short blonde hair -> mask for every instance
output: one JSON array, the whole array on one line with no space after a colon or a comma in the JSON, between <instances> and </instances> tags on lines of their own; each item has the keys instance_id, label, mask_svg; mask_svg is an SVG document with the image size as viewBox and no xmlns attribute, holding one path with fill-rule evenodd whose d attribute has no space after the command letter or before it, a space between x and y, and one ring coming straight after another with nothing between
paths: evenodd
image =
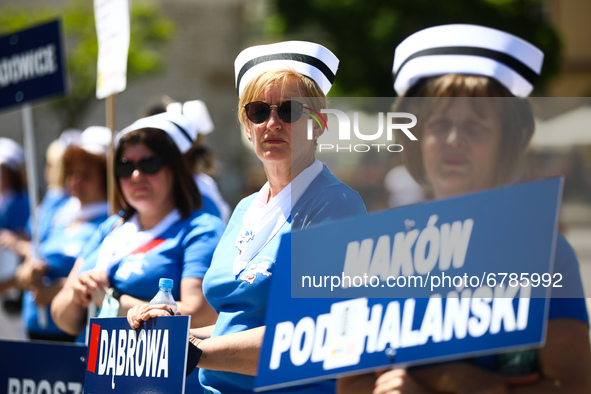
<instances>
[{"instance_id":1,"label":"short blonde hair","mask_svg":"<svg viewBox=\"0 0 591 394\"><path fill-rule=\"evenodd\" d=\"M310 78L290 68L285 69L276 69L265 72L252 79L245 87L239 101L238 116L239 120L242 125L246 125L249 123L244 106L250 102L255 101L262 95L267 87L275 83L282 83L284 90L287 80L292 79L296 80L303 99L306 98L306 104L316 111L327 107L327 100L326 96L316 82Z\"/></svg>"},{"instance_id":2,"label":"short blonde hair","mask_svg":"<svg viewBox=\"0 0 591 394\"><path fill-rule=\"evenodd\" d=\"M510 184L516 180L521 172L525 158L525 150L533 135L535 125L532 111L528 101L521 98L515 98L506 88L493 78L483 76L456 74L448 74L441 76L421 79L403 96L395 101L394 108L396 112L410 112L418 118L417 127L413 128L413 133L419 141L407 144L404 148L403 157L406 166L409 172L418 183L425 185L429 184L423 163L423 157L420 146L420 142L423 131L421 121L427 119L437 100L420 100L425 97L505 97L514 99L494 100L490 102L501 116L502 133L501 142L502 150L497 162L499 166L496 171L495 186Z\"/></svg>"},{"instance_id":3,"label":"short blonde hair","mask_svg":"<svg viewBox=\"0 0 591 394\"><path fill-rule=\"evenodd\" d=\"M46 177L47 185L50 189L52 187L63 188L64 186L64 175L62 163L62 158L65 151L64 144L58 140L54 140L49 145L46 151Z\"/></svg>"}]
</instances>

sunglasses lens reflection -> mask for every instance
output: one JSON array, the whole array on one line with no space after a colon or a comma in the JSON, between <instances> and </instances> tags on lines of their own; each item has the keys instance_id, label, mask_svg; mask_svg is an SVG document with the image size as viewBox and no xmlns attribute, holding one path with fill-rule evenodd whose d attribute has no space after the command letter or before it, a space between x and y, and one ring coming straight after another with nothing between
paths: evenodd
<instances>
[{"instance_id":1,"label":"sunglasses lens reflection","mask_svg":"<svg viewBox=\"0 0 591 394\"><path fill-rule=\"evenodd\" d=\"M291 100L289 101L285 101L278 109L278 115L280 119L287 123L292 123L298 121L302 114L303 110L303 104L296 101Z\"/></svg>"},{"instance_id":2,"label":"sunglasses lens reflection","mask_svg":"<svg viewBox=\"0 0 591 394\"><path fill-rule=\"evenodd\" d=\"M156 157L148 157L136 162L129 161L125 159L120 160L116 165L115 170L117 175L124 178L129 177L132 175L136 168L141 172L145 174L151 175L155 174L160 171L162 167L162 163L160 159Z\"/></svg>"},{"instance_id":3,"label":"sunglasses lens reflection","mask_svg":"<svg viewBox=\"0 0 591 394\"><path fill-rule=\"evenodd\" d=\"M292 100L288 100L280 104L277 108L278 115L281 120L286 123L292 123L298 121L302 114L304 106L302 103ZM256 124L261 124L268 120L270 115L272 106L262 101L255 101L247 104L245 107L247 116L250 121Z\"/></svg>"},{"instance_id":4,"label":"sunglasses lens reflection","mask_svg":"<svg viewBox=\"0 0 591 394\"><path fill-rule=\"evenodd\" d=\"M247 113L247 116L253 123L258 124L265 122L268 118L270 114L271 110L270 106L266 103L262 102L252 102L247 105L246 109Z\"/></svg>"}]
</instances>

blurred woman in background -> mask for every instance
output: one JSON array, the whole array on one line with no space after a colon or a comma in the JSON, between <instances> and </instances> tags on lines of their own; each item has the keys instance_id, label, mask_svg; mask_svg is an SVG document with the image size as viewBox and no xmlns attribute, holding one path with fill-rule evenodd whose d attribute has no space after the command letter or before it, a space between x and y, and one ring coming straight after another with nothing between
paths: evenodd
<instances>
[{"instance_id":1,"label":"blurred woman in background","mask_svg":"<svg viewBox=\"0 0 591 394\"><path fill-rule=\"evenodd\" d=\"M51 304L51 312L57 326L71 335L77 335L85 325L88 306L94 302L100 308L108 301L109 311L102 310L100 314L124 316L131 307L149 301L157 292L159 279L163 277L174 279L173 295L181 313L192 316L191 323L195 328L215 322L216 313L205 300L202 290L203 277L209 267L214 250L225 227L220 219L201 210L201 196L181 155L192 145L196 133L184 116L168 113L163 113L139 120L117 134L114 160L115 180L115 203L118 214L105 221L93 235L80 255L63 288Z\"/></svg>"},{"instance_id":2,"label":"blurred woman in background","mask_svg":"<svg viewBox=\"0 0 591 394\"><path fill-rule=\"evenodd\" d=\"M227 224L231 213L230 207L221 194L214 178L212 176L216 173L215 162L215 155L212 151L205 143L205 139L207 135L214 131L214 125L207 108L206 104L200 100L193 100L182 103L174 101L169 96L164 96L160 102L153 105L148 108L143 112L143 116L149 116L165 112L184 115L195 129L197 134L192 146L184 155L190 170L193 172L195 181L202 196L203 206L204 210L221 218Z\"/></svg>"},{"instance_id":3,"label":"blurred woman in background","mask_svg":"<svg viewBox=\"0 0 591 394\"><path fill-rule=\"evenodd\" d=\"M208 393L229 393L252 392L265 328L264 323L266 308L269 298L269 286L276 264L290 264L291 256L279 254L281 236L291 231L365 212L365 207L358 194L336 178L323 163L315 159L316 140L325 132L319 111L327 105L326 94L330 89L339 60L325 47L310 42L290 41L274 44L251 47L240 53L235 62L236 84L239 95L239 118L258 158L262 163L267 179L260 191L242 200L235 209L214 256L212 264L204 279L204 291L207 299L219 315L215 325L193 330L191 341L202 355L196 362L201 384ZM128 320L133 328L137 328L142 320L166 314L164 309L153 306L130 309ZM326 381L293 389L288 392L334 392L334 381ZM307 139L306 124L313 117L317 120L313 124L311 138Z\"/></svg>"},{"instance_id":4,"label":"blurred woman in background","mask_svg":"<svg viewBox=\"0 0 591 394\"><path fill-rule=\"evenodd\" d=\"M533 89L533 82L541 70L543 54L531 44L504 32L476 25L443 25L419 31L406 39L396 49L394 63L395 89L401 97L395 106L397 111L414 113L420 121L413 131L419 142L405 146L405 164L416 181L430 186L436 198L445 198L481 191L515 182L520 174L526 148L533 134L535 125L532 111L526 98ZM545 345L537 350L512 352L409 369L394 369L381 373L343 378L339 382L339 393L555 393L591 393L591 353L588 318L577 259L571 247L561 234L557 235L554 272L560 272L566 283L562 288L552 288ZM541 299L530 299L531 303L545 301Z\"/></svg>"},{"instance_id":5,"label":"blurred woman in background","mask_svg":"<svg viewBox=\"0 0 591 394\"><path fill-rule=\"evenodd\" d=\"M64 332L57 328L50 315L49 306L53 298L62 287L80 252L90 237L98 227L108 216L106 184L106 155L111 136L110 130L104 127L92 126L83 132L78 143L71 144L63 154L61 166L63 170L67 202L57 206L56 211L52 216L46 209L45 215L50 215L53 222L41 239L38 252L32 251L28 253L29 257L19 267L17 274L17 284L24 292L22 317L28 338L38 340L73 341L75 337Z\"/></svg>"},{"instance_id":6,"label":"blurred woman in background","mask_svg":"<svg viewBox=\"0 0 591 394\"><path fill-rule=\"evenodd\" d=\"M9 138L0 138L0 338L13 339L23 339L24 335L19 315L21 308L21 294L15 287L16 282L15 277L16 269L22 258L2 241L3 234L9 234L11 238L19 239L25 236L25 228L29 215L30 210L24 171L24 150L19 144Z\"/></svg>"},{"instance_id":7,"label":"blurred woman in background","mask_svg":"<svg viewBox=\"0 0 591 394\"><path fill-rule=\"evenodd\" d=\"M62 158L67 147L79 141L81 132L74 129L68 129L63 132L58 139L51 142L46 151L46 162L44 174L47 188L42 200L36 209L36 213L35 217L36 223L32 223L32 217L29 217L26 228L26 234L22 235L6 229L0 230L0 246L7 248L12 250L24 258L28 258L32 249L30 243L33 230L35 226L40 241L44 240L53 223L55 214L58 209L70 199L70 196L64 185L64 179L62 162Z\"/></svg>"},{"instance_id":8,"label":"blurred woman in background","mask_svg":"<svg viewBox=\"0 0 591 394\"><path fill-rule=\"evenodd\" d=\"M26 181L24 173L24 150L19 144L9 138L0 138L0 231L8 230L20 238L26 235L26 225L30 212ZM21 258L13 251L5 246L0 247L0 293L14 286L14 273Z\"/></svg>"}]
</instances>

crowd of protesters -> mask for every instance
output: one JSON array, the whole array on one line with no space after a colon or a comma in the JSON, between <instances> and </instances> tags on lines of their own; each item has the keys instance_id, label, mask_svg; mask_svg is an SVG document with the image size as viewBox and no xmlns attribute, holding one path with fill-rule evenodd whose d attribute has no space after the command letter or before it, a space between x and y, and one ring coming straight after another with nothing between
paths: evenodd
<instances>
[{"instance_id":1,"label":"crowd of protesters","mask_svg":"<svg viewBox=\"0 0 591 394\"><path fill-rule=\"evenodd\" d=\"M9 139L0 137L0 290L4 305L0 322L0 336L36 340L83 342L89 317L126 316L132 329L146 320L171 313L164 305L148 305L161 277L172 278L179 314L191 316L190 346L195 351L200 383L208 393L252 392L265 328L264 321L275 264L289 264L290 257L279 254L280 235L350 216L366 214L365 204L358 193L339 180L314 154L325 128L321 119L340 60L327 48L312 42L290 41L250 47L238 54L235 63L235 82L238 93L238 119L264 170L266 181L258 192L241 200L233 211L223 199L213 178L206 174L210 153L203 138L214 129L203 101L161 102L114 136L114 157L106 155L112 132L96 125L81 132L67 130L47 150L46 194L36 209L36 223L30 222L22 146ZM477 106L455 101L426 108L406 108L402 101L396 104L397 111L425 112L416 149L408 154L390 177L394 188L405 194L396 205L406 205L431 193L439 199L514 183L520 171L523 155L533 133L533 117L526 100L542 67L543 54L532 45L508 33L473 25L446 25L420 31L403 41L394 53L394 88L400 97L495 97L518 98L515 107ZM547 343L536 352L536 370L523 378L505 377L490 360L464 360L412 369L397 369L290 388L288 392L380 392L415 393L507 391L524 392L591 392L591 349L588 336L588 319L576 257L564 237L558 236L557 269L578 273L569 279L571 288L580 288L579 298L552 300ZM111 216L107 202L107 160L112 160L114 195ZM306 129L309 119L314 119L311 139ZM22 318L21 323L8 316L16 310ZM9 306L20 301L22 292L22 308ZM34 230L39 241L30 240ZM516 147L507 155L506 146Z\"/></svg>"}]
</instances>

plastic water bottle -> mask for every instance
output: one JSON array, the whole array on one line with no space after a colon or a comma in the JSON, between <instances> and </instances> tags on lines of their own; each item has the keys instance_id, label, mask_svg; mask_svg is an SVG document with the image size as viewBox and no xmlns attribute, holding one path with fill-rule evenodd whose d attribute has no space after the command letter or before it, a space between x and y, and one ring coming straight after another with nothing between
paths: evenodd
<instances>
[{"instance_id":1,"label":"plastic water bottle","mask_svg":"<svg viewBox=\"0 0 591 394\"><path fill-rule=\"evenodd\" d=\"M164 304L169 306L173 313L176 313L178 309L175 301L171 293L172 288L174 283L172 279L164 278L160 278L159 283L159 291L150 302L149 304Z\"/></svg>"}]
</instances>

